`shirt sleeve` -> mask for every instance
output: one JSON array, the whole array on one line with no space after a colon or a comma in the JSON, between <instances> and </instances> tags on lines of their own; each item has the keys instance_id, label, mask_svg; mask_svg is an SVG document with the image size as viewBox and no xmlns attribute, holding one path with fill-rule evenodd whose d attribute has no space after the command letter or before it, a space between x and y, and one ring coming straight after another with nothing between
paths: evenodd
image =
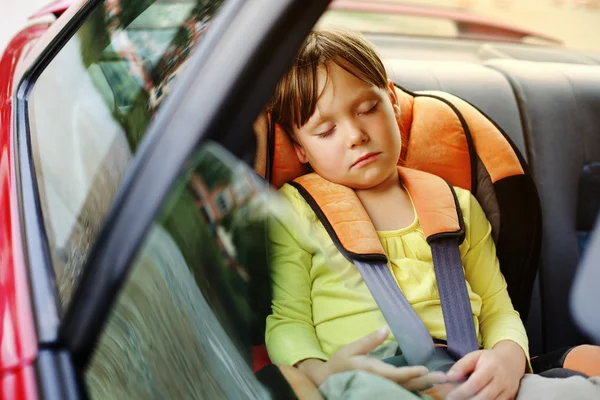
<instances>
[{"instance_id":1,"label":"shirt sleeve","mask_svg":"<svg viewBox=\"0 0 600 400\"><path fill-rule=\"evenodd\" d=\"M276 364L293 365L302 360L312 358L327 360L327 356L322 350L316 334L312 316L311 285L310 271L312 260L312 253L308 246L301 244L298 238L298 231L302 232L302 227L307 224L302 215L295 215L291 212L283 218L273 217L269 224L269 264L272 283L272 313L267 317L265 342L271 361ZM285 185L280 192L288 197L294 210L303 211L302 200L294 197L292 191L296 191L291 186Z\"/></svg>"},{"instance_id":2,"label":"shirt sleeve","mask_svg":"<svg viewBox=\"0 0 600 400\"><path fill-rule=\"evenodd\" d=\"M529 366L529 355L528 340L525 329L518 312L514 308L508 293L505 278L501 272L494 242L491 235L491 226L477 200L468 192L464 191L461 195L466 201L462 206L464 214L468 213L467 230L466 234L469 242L469 249L463 257L463 263L466 279L473 291L481 297L482 303L479 318L479 327L484 349L492 349L499 341L510 340L518 344L525 354Z\"/></svg>"}]
</instances>

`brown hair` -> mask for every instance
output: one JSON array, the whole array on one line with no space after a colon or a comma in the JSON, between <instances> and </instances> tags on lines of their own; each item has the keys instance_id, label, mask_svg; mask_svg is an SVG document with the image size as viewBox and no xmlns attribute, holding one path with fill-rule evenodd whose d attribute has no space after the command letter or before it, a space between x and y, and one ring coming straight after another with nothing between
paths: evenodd
<instances>
[{"instance_id":1,"label":"brown hair","mask_svg":"<svg viewBox=\"0 0 600 400\"><path fill-rule=\"evenodd\" d=\"M381 88L387 87L387 75L382 61L367 41L357 33L338 29L319 29L311 32L302 45L290 69L277 85L275 90L275 94L267 109L271 116L271 121L280 125L289 136L294 140L292 127L300 128L305 124L315 111L317 102L322 94L318 92L318 68L322 66L326 68L328 63L333 62L361 80Z\"/></svg>"}]
</instances>

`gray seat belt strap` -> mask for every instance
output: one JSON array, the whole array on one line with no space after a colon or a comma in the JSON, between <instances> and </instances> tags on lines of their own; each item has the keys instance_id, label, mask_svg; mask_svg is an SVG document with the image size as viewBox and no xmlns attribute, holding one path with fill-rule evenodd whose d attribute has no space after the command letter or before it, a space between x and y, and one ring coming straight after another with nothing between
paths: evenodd
<instances>
[{"instance_id":1,"label":"gray seat belt strap","mask_svg":"<svg viewBox=\"0 0 600 400\"><path fill-rule=\"evenodd\" d=\"M298 182L291 183L306 200L329 234L339 251L351 262L356 266L392 331L409 365L436 365L447 364L452 361L448 355L448 360L440 359L434 345L431 335L404 295L387 265L387 257L383 254L367 254L353 253L344 247L324 212L309 192ZM438 275L438 269L445 269L449 265L455 264L460 270L459 276L466 291L466 285L462 271L462 265L458 251L458 235L448 235L454 241L440 242L443 246L435 251L434 266L436 273L436 278L440 279ZM451 314L447 315L447 311L452 313L454 309L452 304L445 300L446 306L442 308L445 323L454 318ZM449 289L443 289L439 292L453 301L452 293L447 290L454 290L452 285ZM448 281L453 285L459 284L451 277L442 277L442 281ZM454 253L450 252L447 243L454 245ZM470 303L467 296L458 299L466 298L467 302L466 306L470 309ZM469 348L470 344L465 346L458 345L458 349ZM458 255L458 259L452 257L448 258L448 254ZM469 322L474 333L474 328L472 318ZM442 261L442 265L438 267L436 259ZM438 237L434 238L442 241L446 236ZM455 333L448 337L456 338ZM449 275L456 274L456 269ZM442 283L446 287L448 283Z\"/></svg>"},{"instance_id":2,"label":"gray seat belt strap","mask_svg":"<svg viewBox=\"0 0 600 400\"><path fill-rule=\"evenodd\" d=\"M385 318L409 365L427 365L433 356L435 345L426 327L403 294L394 278L385 263L354 261L353 262L359 271L372 295Z\"/></svg>"},{"instance_id":3,"label":"gray seat belt strap","mask_svg":"<svg viewBox=\"0 0 600 400\"><path fill-rule=\"evenodd\" d=\"M439 237L429 241L432 253L435 273L442 309L447 337L448 352L458 360L468 353L474 351L479 348L473 320L473 316L461 259L458 242L459 238L453 235Z\"/></svg>"}]
</instances>

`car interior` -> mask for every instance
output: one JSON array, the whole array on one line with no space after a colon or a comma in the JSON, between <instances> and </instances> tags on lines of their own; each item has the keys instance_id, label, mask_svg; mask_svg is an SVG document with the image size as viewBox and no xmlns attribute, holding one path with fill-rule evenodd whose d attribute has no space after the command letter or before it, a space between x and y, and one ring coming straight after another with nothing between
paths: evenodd
<instances>
[{"instance_id":1,"label":"car interior","mask_svg":"<svg viewBox=\"0 0 600 400\"><path fill-rule=\"evenodd\" d=\"M128 394L136 393L139 399L158 394L166 398L173 395L239 398L242 393L216 384L208 372L198 378L198 371L222 368L216 372L226 379L233 379L258 397L264 394L240 365L248 362L257 374L270 362L264 348L264 318L269 311L270 294L265 270L257 267L265 263L264 248L254 245L258 239L264 244L263 207L273 195L249 168L268 180L275 159L294 156L270 147L265 116L261 114L254 126L257 141L255 158L240 170L238 161L209 144L201 148L196 162L178 184L142 247L92 360L86 378L91 391L100 398L115 398L123 394L119 387L105 384L117 381ZM400 87L412 92L435 90L451 94L471 104L503 131L526 162L536 187L541 209L541 245L529 311L525 323L530 343L530 354L534 356L593 341L578 326L573 317L570 295L580 261L585 254L600 208L600 55L541 46L382 35L365 35L381 52L389 77ZM111 52L93 71L101 80L114 111L128 112L134 99L120 98L110 90L113 70ZM165 361L160 352L167 344L167 364L175 377L164 373L164 368L142 370L138 377L125 378L119 374L136 369L140 359L153 354L157 357L146 364L159 365ZM212 390L201 395L193 384L175 387L170 382L182 376L189 382L197 379ZM209 331L213 341L224 340L228 343L217 353L195 331ZM271 390L289 393L289 386L270 380ZM234 357L234 348L245 349L246 360ZM154 331L163 341L144 337L144 332ZM225 360L229 368L215 367L217 359ZM174 331L184 334L172 345ZM283 378L298 379L282 369ZM134 319L139 328L125 328ZM185 353L191 348L196 349L195 354ZM166 83L160 90L170 91ZM514 236L521 237L517 227ZM187 284L195 280L199 286Z\"/></svg>"},{"instance_id":2,"label":"car interior","mask_svg":"<svg viewBox=\"0 0 600 400\"><path fill-rule=\"evenodd\" d=\"M544 63L516 60L490 60L481 65L455 63L451 65L419 61L393 62L390 71L394 81L413 90L436 89L452 93L472 103L502 127L521 151L528 163L539 194L542 211L542 241L539 270L527 327L533 355L586 341L569 316L569 292L581 254L578 244L578 232L588 232L597 215L585 215L578 219L578 205L598 202L597 197L582 198L589 192L581 191L580 176L600 158L600 132L597 127L597 111L600 104L600 71L597 67L554 63Z\"/></svg>"},{"instance_id":3,"label":"car interior","mask_svg":"<svg viewBox=\"0 0 600 400\"><path fill-rule=\"evenodd\" d=\"M516 149L527 162L539 196L542 228L538 267L529 310L525 323L530 342L530 353L533 357L558 351L564 348L593 342L592 338L586 336L574 321L570 306L571 287L581 258L586 249L589 235L598 216L597 167L600 156L600 132L597 127L597 110L600 105L600 69L595 66L560 63L544 63L521 60L489 60L482 64L393 59L385 61L390 77L397 85L410 91L440 91L452 94L468 102L497 125L508 137ZM277 187L288 178L270 177L267 171L277 162L295 156L275 141L273 146L273 159L269 159L262 133L258 132L258 153L254 169ZM265 377L269 364L268 356L260 342L254 342L252 364L259 377L272 388L280 384L273 383L273 377ZM520 237L525 224L512 226L514 236ZM302 173L292 163L288 172L292 177ZM281 370L282 375L290 382L290 371ZM255 130L259 131L265 120L255 122Z\"/></svg>"},{"instance_id":4,"label":"car interior","mask_svg":"<svg viewBox=\"0 0 600 400\"><path fill-rule=\"evenodd\" d=\"M585 335L574 319L570 300L574 278L597 219L600 206L598 164L600 157L600 134L598 116L600 104L600 69L596 66L562 62L543 62L498 58L476 63L471 62L400 59L384 60L390 77L398 86L413 91L443 91L464 99L493 121L504 131L527 162L538 192L541 208L541 248L539 252L539 266L531 298L531 305L525 322L530 342L530 354L534 357L584 343L593 343L594 339ZM254 360L256 369L269 363L268 358L259 347L255 347ZM516 237L526 226L511 226ZM583 315L590 319L595 315L590 306ZM275 144L275 160L281 147ZM586 264L597 264L596 258ZM295 157L286 152L286 157ZM591 295L588 284L587 295Z\"/></svg>"}]
</instances>

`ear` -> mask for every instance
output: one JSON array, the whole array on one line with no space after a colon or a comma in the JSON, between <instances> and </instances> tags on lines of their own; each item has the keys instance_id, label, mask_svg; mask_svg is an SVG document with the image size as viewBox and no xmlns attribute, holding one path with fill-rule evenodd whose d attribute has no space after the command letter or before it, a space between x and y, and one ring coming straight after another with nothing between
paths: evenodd
<instances>
[{"instance_id":1,"label":"ear","mask_svg":"<svg viewBox=\"0 0 600 400\"><path fill-rule=\"evenodd\" d=\"M400 108L398 98L396 92L396 88L392 80L388 80L388 88L390 99L391 102L395 113L397 118L400 117Z\"/></svg>"},{"instance_id":2,"label":"ear","mask_svg":"<svg viewBox=\"0 0 600 400\"><path fill-rule=\"evenodd\" d=\"M294 150L300 163L305 164L308 162L305 151L301 145L297 143L293 143Z\"/></svg>"}]
</instances>

